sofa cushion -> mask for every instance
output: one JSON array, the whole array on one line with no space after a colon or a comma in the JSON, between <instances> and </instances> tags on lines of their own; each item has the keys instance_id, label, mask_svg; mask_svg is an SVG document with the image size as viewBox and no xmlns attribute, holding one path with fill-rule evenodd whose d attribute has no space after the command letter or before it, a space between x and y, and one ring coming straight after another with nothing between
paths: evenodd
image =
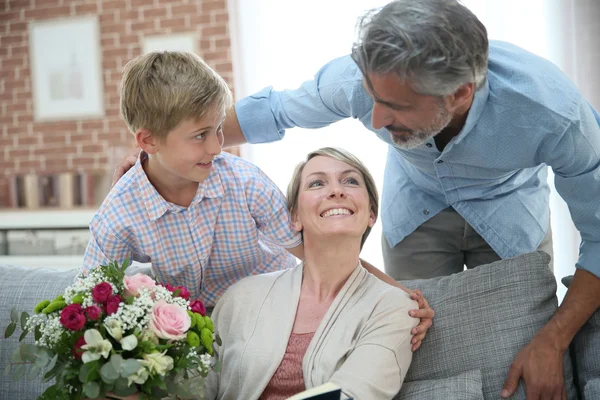
<instances>
[{"instance_id":1,"label":"sofa cushion","mask_svg":"<svg viewBox=\"0 0 600 400\"><path fill-rule=\"evenodd\" d=\"M598 380L600 376L600 309L593 314L576 335L571 344L571 354L574 358L574 362L576 382L581 392L587 391L588 383L592 380ZM569 276L562 279L562 283L568 288L574 276ZM597 399L600 399L598 395Z\"/></svg>"},{"instance_id":2,"label":"sofa cushion","mask_svg":"<svg viewBox=\"0 0 600 400\"><path fill-rule=\"evenodd\" d=\"M420 349L414 353L412 363L406 375L406 382L448 378L473 369L481 369L483 393L485 399L498 399L511 363L520 350L529 343L537 331L546 324L557 308L556 281L549 267L550 256L542 252L534 252L511 259L503 260L448 276L424 280L403 281L408 288L420 288L436 313L433 323ZM572 365L567 351L564 358L565 380L569 399L578 397L573 382ZM522 380L513 399L525 399L525 394Z\"/></svg>"},{"instance_id":3,"label":"sofa cushion","mask_svg":"<svg viewBox=\"0 0 600 400\"><path fill-rule=\"evenodd\" d=\"M0 325L2 329L2 335L0 339L0 365L3 371L6 364L10 362L13 352L18 346L18 341L21 331L20 326L10 339L4 339L4 331L10 320L10 312L14 305L19 312L26 311L31 315L36 304L40 301L46 299L50 300L63 293L64 289L71 284L78 270L61 270L41 268L21 267L0 265L0 291L1 295L0 308ZM13 381L12 377L1 374L0 379L0 399L36 399L51 383L42 384L40 377L31 381L23 378L18 381ZM33 343L33 335L29 334L23 342L28 343Z\"/></svg>"},{"instance_id":4,"label":"sofa cushion","mask_svg":"<svg viewBox=\"0 0 600 400\"><path fill-rule=\"evenodd\" d=\"M591 380L585 385L583 400L595 400L600 399L600 378L596 378Z\"/></svg>"},{"instance_id":5,"label":"sofa cushion","mask_svg":"<svg viewBox=\"0 0 600 400\"><path fill-rule=\"evenodd\" d=\"M409 382L404 383L400 392L393 400L412 400L433 399L456 400L483 400L482 383L482 375L480 370L472 370L456 376L444 379Z\"/></svg>"}]
</instances>

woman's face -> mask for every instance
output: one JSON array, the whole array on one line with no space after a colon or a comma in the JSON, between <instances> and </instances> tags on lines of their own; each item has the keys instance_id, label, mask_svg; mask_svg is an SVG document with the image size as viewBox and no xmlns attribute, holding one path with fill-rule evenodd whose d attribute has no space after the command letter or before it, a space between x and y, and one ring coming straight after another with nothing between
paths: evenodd
<instances>
[{"instance_id":1,"label":"woman's face","mask_svg":"<svg viewBox=\"0 0 600 400\"><path fill-rule=\"evenodd\" d=\"M297 208L293 216L294 226L298 231L303 231L304 241L334 236L355 237L359 243L367 227L372 227L376 219L375 215L371 210L368 194L362 174L355 168L343 162L327 156L316 156L307 162L302 172Z\"/></svg>"}]
</instances>

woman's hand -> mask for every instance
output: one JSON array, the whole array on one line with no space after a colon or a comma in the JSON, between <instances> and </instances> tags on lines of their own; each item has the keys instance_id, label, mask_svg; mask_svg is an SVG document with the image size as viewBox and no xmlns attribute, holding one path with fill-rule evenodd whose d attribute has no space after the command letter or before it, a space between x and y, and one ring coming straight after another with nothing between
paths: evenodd
<instances>
[{"instance_id":1,"label":"woman's hand","mask_svg":"<svg viewBox=\"0 0 600 400\"><path fill-rule=\"evenodd\" d=\"M415 289L410 292L411 299L417 301L420 310L413 310L409 311L409 315L416 318L420 318L420 323L410 331L413 336L411 342L411 350L414 352L420 347L428 329L432 326L432 321L435 313L433 309L431 308L419 289Z\"/></svg>"}]
</instances>

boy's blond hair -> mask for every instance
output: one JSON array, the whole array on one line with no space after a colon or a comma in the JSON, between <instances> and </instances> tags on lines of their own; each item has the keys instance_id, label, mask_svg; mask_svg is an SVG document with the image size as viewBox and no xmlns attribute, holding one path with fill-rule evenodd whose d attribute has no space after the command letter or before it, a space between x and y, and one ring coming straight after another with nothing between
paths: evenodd
<instances>
[{"instance_id":1,"label":"boy's blond hair","mask_svg":"<svg viewBox=\"0 0 600 400\"><path fill-rule=\"evenodd\" d=\"M120 97L121 113L131 132L135 133L140 129L147 129L159 139L165 139L168 133L185 120L202 118L206 113L227 108L232 105L232 95L227 83L196 54L174 51L160 51L139 56L127 63L124 69Z\"/></svg>"}]
</instances>

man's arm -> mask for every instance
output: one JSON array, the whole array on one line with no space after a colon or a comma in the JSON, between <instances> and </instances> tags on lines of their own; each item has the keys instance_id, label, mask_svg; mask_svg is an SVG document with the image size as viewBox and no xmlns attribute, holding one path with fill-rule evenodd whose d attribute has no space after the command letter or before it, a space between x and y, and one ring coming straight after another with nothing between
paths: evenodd
<instances>
[{"instance_id":1,"label":"man's arm","mask_svg":"<svg viewBox=\"0 0 600 400\"><path fill-rule=\"evenodd\" d=\"M235 106L232 106L227 112L226 118L223 124L223 128L224 142L223 147L227 148L241 145L247 142L239 123L235 109Z\"/></svg>"},{"instance_id":2,"label":"man's arm","mask_svg":"<svg viewBox=\"0 0 600 400\"><path fill-rule=\"evenodd\" d=\"M516 390L520 376L524 379L527 398L546 399L565 398L563 356L574 336L600 305L600 201L600 119L600 115L581 97L569 115L576 115L578 119L571 120L562 133L546 136L540 147L538 162L551 166L555 175L555 188L568 205L574 223L581 235L580 254L575 275L563 302L549 322L538 332L531 342L516 356L511 367L501 395L506 398Z\"/></svg>"},{"instance_id":3,"label":"man's arm","mask_svg":"<svg viewBox=\"0 0 600 400\"><path fill-rule=\"evenodd\" d=\"M517 389L521 376L525 383L527 399L549 399L560 398L565 391L564 380L563 357L575 335L596 310L600 309L600 278L582 269L578 269L562 303L553 317L536 335L529 345L524 348L517 356L512 364L501 394L504 398L511 396ZM536 374L540 365L543 365L543 374Z\"/></svg>"}]
</instances>

